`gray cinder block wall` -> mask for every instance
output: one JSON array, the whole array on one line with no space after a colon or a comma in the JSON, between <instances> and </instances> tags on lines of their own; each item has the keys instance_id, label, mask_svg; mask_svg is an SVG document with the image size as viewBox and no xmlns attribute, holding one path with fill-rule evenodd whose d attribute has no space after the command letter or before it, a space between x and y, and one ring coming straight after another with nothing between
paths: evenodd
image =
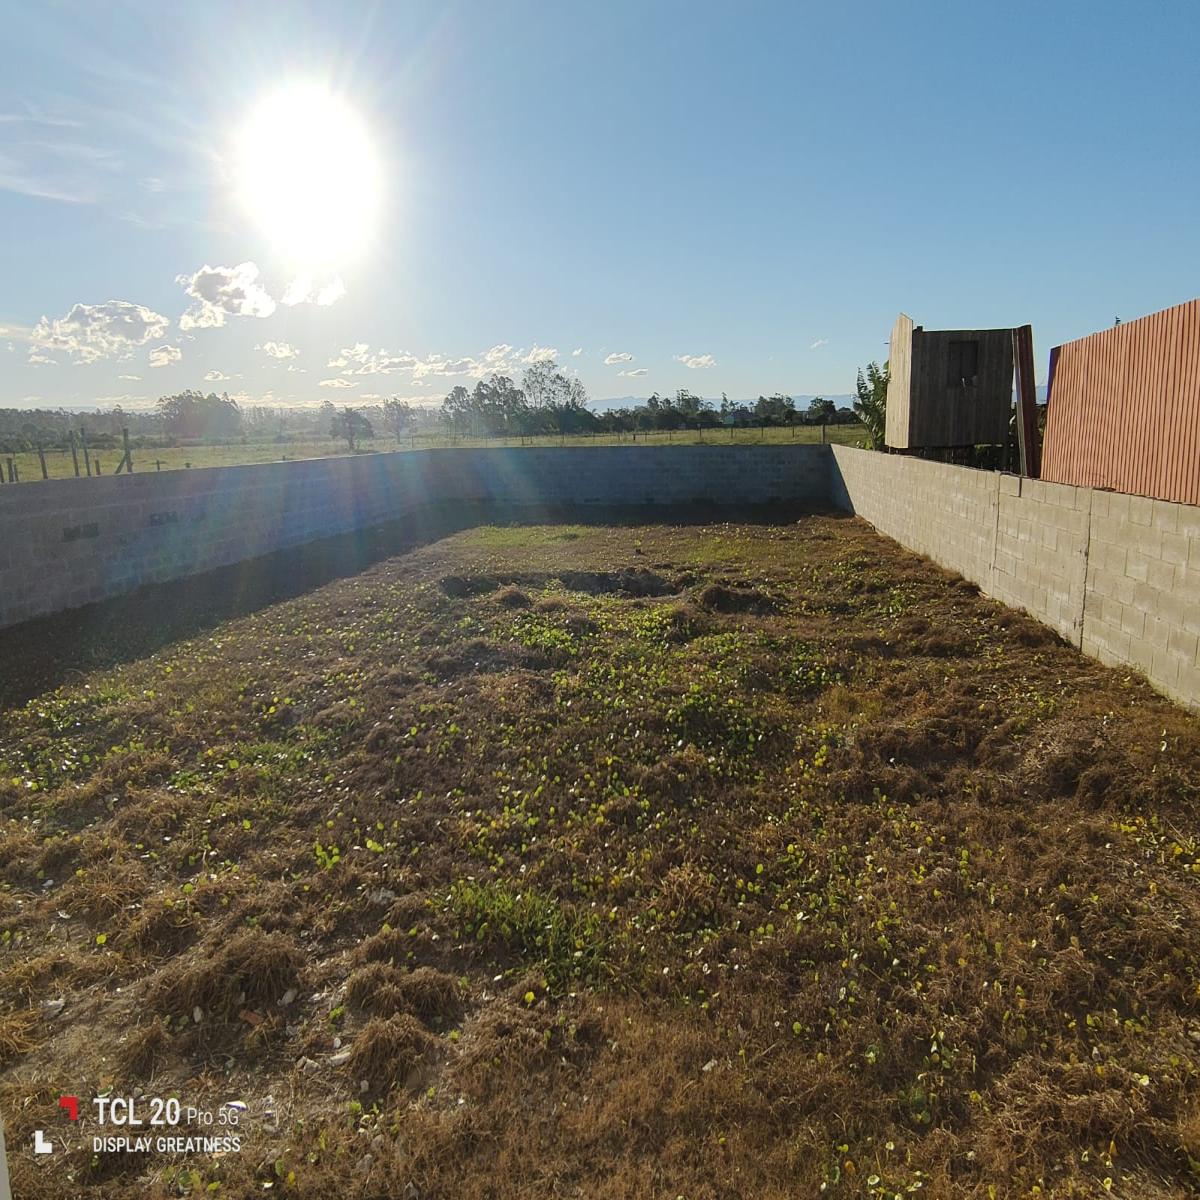
<instances>
[{"instance_id":1,"label":"gray cinder block wall","mask_svg":"<svg viewBox=\"0 0 1200 1200\"><path fill-rule=\"evenodd\" d=\"M367 455L260 465L46 481L0 487L0 627L110 597L144 584L179 578L309 541L401 518L415 508L455 501L599 506L674 505L702 502L731 506L764 503L825 504L832 461L825 446L675 446L433 450Z\"/></svg>"},{"instance_id":2,"label":"gray cinder block wall","mask_svg":"<svg viewBox=\"0 0 1200 1200\"><path fill-rule=\"evenodd\" d=\"M396 519L425 506L458 501L524 505L625 506L795 504L838 507L860 515L887 536L976 582L985 593L1033 614L1079 648L1109 664L1135 667L1165 694L1200 709L1200 508L839 447L782 445L719 446L591 447L414 451L263 465L39 482L0 487L0 627L314 540Z\"/></svg>"},{"instance_id":3,"label":"gray cinder block wall","mask_svg":"<svg viewBox=\"0 0 1200 1200\"><path fill-rule=\"evenodd\" d=\"M1079 487L1044 482L835 446L831 496L837 505L861 516L882 532L978 584L985 593L1036 616L1080 649L1109 665L1136 667L1160 691L1190 707L1200 708L1200 508Z\"/></svg>"}]
</instances>

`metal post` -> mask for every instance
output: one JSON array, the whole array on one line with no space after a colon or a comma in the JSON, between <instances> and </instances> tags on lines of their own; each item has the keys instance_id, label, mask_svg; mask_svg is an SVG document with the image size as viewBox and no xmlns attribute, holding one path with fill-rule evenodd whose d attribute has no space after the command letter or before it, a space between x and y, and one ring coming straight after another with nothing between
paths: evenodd
<instances>
[{"instance_id":1,"label":"metal post","mask_svg":"<svg viewBox=\"0 0 1200 1200\"><path fill-rule=\"evenodd\" d=\"M90 477L92 473L91 468L89 451L86 440L86 432L81 424L80 433L80 440L83 451L86 474Z\"/></svg>"},{"instance_id":2,"label":"metal post","mask_svg":"<svg viewBox=\"0 0 1200 1200\"><path fill-rule=\"evenodd\" d=\"M76 436L74 430L69 430L69 439L70 447L74 468L74 474L77 479L80 475L80 471L77 451L76 446Z\"/></svg>"}]
</instances>

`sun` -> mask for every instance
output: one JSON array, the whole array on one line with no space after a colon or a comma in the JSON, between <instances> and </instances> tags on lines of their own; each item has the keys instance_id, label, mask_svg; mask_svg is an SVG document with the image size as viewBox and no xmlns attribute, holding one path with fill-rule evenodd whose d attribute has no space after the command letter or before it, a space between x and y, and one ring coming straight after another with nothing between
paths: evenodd
<instances>
[{"instance_id":1,"label":"sun","mask_svg":"<svg viewBox=\"0 0 1200 1200\"><path fill-rule=\"evenodd\" d=\"M235 136L234 181L240 203L282 256L298 269L316 270L337 268L361 253L375 232L381 187L379 162L365 121L349 103L322 84L293 84L269 95L258 104Z\"/></svg>"}]
</instances>

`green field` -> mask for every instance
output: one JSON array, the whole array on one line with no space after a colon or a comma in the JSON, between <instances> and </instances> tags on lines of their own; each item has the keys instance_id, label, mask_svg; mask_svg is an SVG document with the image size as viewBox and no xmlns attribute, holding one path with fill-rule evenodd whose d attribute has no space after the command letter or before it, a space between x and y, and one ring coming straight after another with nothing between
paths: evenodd
<instances>
[{"instance_id":1,"label":"green field","mask_svg":"<svg viewBox=\"0 0 1200 1200\"><path fill-rule=\"evenodd\" d=\"M557 436L452 438L440 433L417 432L400 440L381 436L365 443L360 453L451 447L637 445L691 444L815 443L823 440L821 426L799 426L791 428L692 430ZM299 439L292 441L269 441L138 449L133 450L134 472L252 464L343 455L347 453L346 442L328 439ZM43 477L37 453L0 454L4 480L8 479L8 463L13 461L20 482L38 481ZM70 450L46 450L44 455L49 478L67 478L75 473ZM854 445L864 442L865 434L861 425L826 426L823 437L833 443ZM123 455L118 449L101 449L90 454L93 470L98 462L101 474L113 474ZM84 472L83 455L79 454L79 471Z\"/></svg>"}]
</instances>

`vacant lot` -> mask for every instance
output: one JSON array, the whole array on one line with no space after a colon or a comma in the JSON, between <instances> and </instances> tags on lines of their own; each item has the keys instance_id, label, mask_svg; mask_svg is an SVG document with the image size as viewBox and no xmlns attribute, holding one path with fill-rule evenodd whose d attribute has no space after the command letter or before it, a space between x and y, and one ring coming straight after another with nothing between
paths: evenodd
<instances>
[{"instance_id":1,"label":"vacant lot","mask_svg":"<svg viewBox=\"0 0 1200 1200\"><path fill-rule=\"evenodd\" d=\"M1200 723L1136 681L1079 656L1043 629L847 519L810 517L791 525L476 528L0 712L1 1103L17 1195L482 1197L1187 1196L1200 1187ZM138 1089L205 1107L243 1100L242 1152L223 1156L92 1155L93 1124L69 1125L56 1097ZM44 1127L61 1147L49 1162L29 1153L32 1130Z\"/></svg>"}]
</instances>

